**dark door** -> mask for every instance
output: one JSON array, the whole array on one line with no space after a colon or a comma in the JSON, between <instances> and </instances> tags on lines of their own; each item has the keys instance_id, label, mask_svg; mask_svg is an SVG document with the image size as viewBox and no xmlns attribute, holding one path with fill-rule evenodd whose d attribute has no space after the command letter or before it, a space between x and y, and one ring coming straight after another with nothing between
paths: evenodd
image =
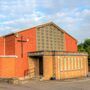
<instances>
[{"instance_id":1,"label":"dark door","mask_svg":"<svg viewBox=\"0 0 90 90\"><path fill-rule=\"evenodd\" d=\"M43 75L43 57L40 57L39 60L39 75Z\"/></svg>"}]
</instances>

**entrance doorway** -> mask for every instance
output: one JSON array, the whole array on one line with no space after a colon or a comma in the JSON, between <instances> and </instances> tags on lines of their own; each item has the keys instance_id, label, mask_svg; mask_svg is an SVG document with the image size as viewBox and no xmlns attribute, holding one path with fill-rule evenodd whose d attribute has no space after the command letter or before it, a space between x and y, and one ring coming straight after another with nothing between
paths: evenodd
<instances>
[{"instance_id":1,"label":"entrance doorway","mask_svg":"<svg viewBox=\"0 0 90 90\"><path fill-rule=\"evenodd\" d=\"M32 56L34 57L29 57L29 74L32 78L33 77L43 76L43 56Z\"/></svg>"},{"instance_id":2,"label":"entrance doorway","mask_svg":"<svg viewBox=\"0 0 90 90\"><path fill-rule=\"evenodd\" d=\"M43 76L43 57L39 57L39 76Z\"/></svg>"}]
</instances>

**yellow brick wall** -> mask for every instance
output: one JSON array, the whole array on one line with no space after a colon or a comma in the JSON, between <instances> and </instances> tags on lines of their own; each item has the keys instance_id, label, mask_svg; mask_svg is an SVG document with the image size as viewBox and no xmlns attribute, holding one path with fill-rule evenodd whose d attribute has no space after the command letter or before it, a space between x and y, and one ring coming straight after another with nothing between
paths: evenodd
<instances>
[{"instance_id":1,"label":"yellow brick wall","mask_svg":"<svg viewBox=\"0 0 90 90\"><path fill-rule=\"evenodd\" d=\"M56 79L60 79L75 78L80 77L87 76L88 72L88 61L87 56L82 55L80 56L71 56L73 55L69 56L65 56L63 55L61 56L54 56L56 57L52 56L43 56L43 79L45 80L49 80L54 74L55 72L55 74ZM39 64L38 60L39 61L37 57L37 59L35 58L36 59L32 58L29 58L29 65L30 73L30 77L39 76Z\"/></svg>"},{"instance_id":2,"label":"yellow brick wall","mask_svg":"<svg viewBox=\"0 0 90 90\"><path fill-rule=\"evenodd\" d=\"M56 64L55 63L56 67L56 71L55 69L56 75L56 79L60 79L73 78L85 76L87 76L88 71L88 67L87 56L56 56L55 60Z\"/></svg>"},{"instance_id":3,"label":"yellow brick wall","mask_svg":"<svg viewBox=\"0 0 90 90\"><path fill-rule=\"evenodd\" d=\"M36 77L35 76L38 72L38 70L36 70L36 67L38 67L36 64L37 62L38 61L34 58L29 57L28 59L29 67L29 74L30 78ZM39 68L37 68L37 69L38 69Z\"/></svg>"},{"instance_id":4,"label":"yellow brick wall","mask_svg":"<svg viewBox=\"0 0 90 90\"><path fill-rule=\"evenodd\" d=\"M53 75L53 57L51 56L43 56L43 64L44 74L44 78L45 80L49 80Z\"/></svg>"}]
</instances>

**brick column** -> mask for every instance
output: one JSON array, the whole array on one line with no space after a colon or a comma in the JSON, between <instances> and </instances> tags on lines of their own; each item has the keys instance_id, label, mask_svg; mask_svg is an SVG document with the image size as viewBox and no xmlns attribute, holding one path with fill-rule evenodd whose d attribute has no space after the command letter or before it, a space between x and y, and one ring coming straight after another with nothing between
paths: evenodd
<instances>
[{"instance_id":1,"label":"brick column","mask_svg":"<svg viewBox=\"0 0 90 90\"><path fill-rule=\"evenodd\" d=\"M53 60L52 56L43 56L43 70L44 80L49 80L53 75Z\"/></svg>"}]
</instances>

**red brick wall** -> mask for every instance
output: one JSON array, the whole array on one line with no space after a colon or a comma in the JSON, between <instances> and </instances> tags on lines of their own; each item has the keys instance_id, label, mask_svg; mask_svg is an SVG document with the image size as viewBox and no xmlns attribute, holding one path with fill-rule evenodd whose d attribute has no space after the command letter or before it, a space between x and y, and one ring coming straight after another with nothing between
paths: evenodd
<instances>
[{"instance_id":1,"label":"red brick wall","mask_svg":"<svg viewBox=\"0 0 90 90\"><path fill-rule=\"evenodd\" d=\"M67 34L65 32L65 47L66 51L77 52L77 41L73 38Z\"/></svg>"},{"instance_id":2,"label":"red brick wall","mask_svg":"<svg viewBox=\"0 0 90 90\"><path fill-rule=\"evenodd\" d=\"M33 29L28 29L24 31L19 32L19 37L15 37L14 33L13 35L6 36L5 39L5 54L8 55L17 55L18 57L16 62L15 63L16 65L15 76L20 77L22 77L26 74L29 67L28 66L28 59L27 55L29 55L27 53L29 52L36 51L36 28L31 28ZM20 37L23 36L24 37L23 40L27 40L28 38L29 41L24 43L23 46L23 57L21 57L21 43L17 41L21 39ZM2 44L4 43L0 44L1 51L0 54L4 55L2 54L4 53L2 53L4 49L2 49L4 45ZM0 39L0 42L3 42L3 39Z\"/></svg>"},{"instance_id":3,"label":"red brick wall","mask_svg":"<svg viewBox=\"0 0 90 90\"><path fill-rule=\"evenodd\" d=\"M17 62L16 57L0 57L0 78L9 78L16 77L15 73L16 69L15 71L16 67L15 65L16 63L15 64L16 60Z\"/></svg>"},{"instance_id":4,"label":"red brick wall","mask_svg":"<svg viewBox=\"0 0 90 90\"><path fill-rule=\"evenodd\" d=\"M36 28L31 28L33 29L29 29L24 31L19 32L19 36L17 39L16 37L15 44L15 55L19 56L18 57L17 60L18 58L17 63L17 67L18 69L16 71L16 75L20 77L21 77L26 74L24 73L27 72L28 68L29 68L28 63L28 59L27 55L29 55L27 53L29 52L36 51ZM21 38L20 37L23 36L23 40L28 40L26 39L30 40L28 42L24 42L23 47L23 57L21 57L21 43L16 40L20 40Z\"/></svg>"},{"instance_id":5,"label":"red brick wall","mask_svg":"<svg viewBox=\"0 0 90 90\"><path fill-rule=\"evenodd\" d=\"M2 37L0 37L0 55L4 55L4 38Z\"/></svg>"},{"instance_id":6,"label":"red brick wall","mask_svg":"<svg viewBox=\"0 0 90 90\"><path fill-rule=\"evenodd\" d=\"M5 54L8 55L15 55L15 36L13 35L8 35L10 36L6 36L5 39Z\"/></svg>"}]
</instances>

